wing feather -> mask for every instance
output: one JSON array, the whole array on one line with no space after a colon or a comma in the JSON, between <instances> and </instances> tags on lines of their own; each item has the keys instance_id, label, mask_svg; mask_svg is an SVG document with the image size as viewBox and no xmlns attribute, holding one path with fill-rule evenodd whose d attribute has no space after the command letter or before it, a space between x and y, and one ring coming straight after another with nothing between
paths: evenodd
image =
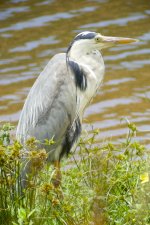
<instances>
[{"instance_id":1,"label":"wing feather","mask_svg":"<svg viewBox=\"0 0 150 225\"><path fill-rule=\"evenodd\" d=\"M75 118L76 106L76 101L75 96L76 88L74 82L73 77L68 74L66 63L66 54L61 53L54 56L49 62L45 68L41 73L35 82L29 93L24 105L20 118L18 125L16 134L17 138L23 142L30 136L34 136L38 139L49 138L54 135L57 137L64 135L65 131L69 125Z\"/></svg>"}]
</instances>

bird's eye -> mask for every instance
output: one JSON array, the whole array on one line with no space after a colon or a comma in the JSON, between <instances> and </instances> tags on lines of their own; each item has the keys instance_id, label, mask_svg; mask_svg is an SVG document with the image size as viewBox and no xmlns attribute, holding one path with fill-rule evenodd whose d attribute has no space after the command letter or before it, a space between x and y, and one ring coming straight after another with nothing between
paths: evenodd
<instances>
[{"instance_id":1,"label":"bird's eye","mask_svg":"<svg viewBox=\"0 0 150 225\"><path fill-rule=\"evenodd\" d=\"M102 40L102 38L98 36L96 38L95 36L95 41L98 42Z\"/></svg>"}]
</instances>

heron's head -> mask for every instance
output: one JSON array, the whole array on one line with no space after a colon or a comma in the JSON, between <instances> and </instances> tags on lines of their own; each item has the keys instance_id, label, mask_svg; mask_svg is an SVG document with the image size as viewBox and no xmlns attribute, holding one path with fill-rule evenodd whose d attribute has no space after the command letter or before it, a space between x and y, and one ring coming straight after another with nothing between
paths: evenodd
<instances>
[{"instance_id":1,"label":"heron's head","mask_svg":"<svg viewBox=\"0 0 150 225\"><path fill-rule=\"evenodd\" d=\"M118 44L128 44L139 41L136 39L120 37L116 37L104 36L99 33L87 31L80 33L74 38L67 51L71 57L72 53L73 55L77 55L89 53L94 50L98 50L100 51L101 49L110 47L114 46Z\"/></svg>"}]
</instances>

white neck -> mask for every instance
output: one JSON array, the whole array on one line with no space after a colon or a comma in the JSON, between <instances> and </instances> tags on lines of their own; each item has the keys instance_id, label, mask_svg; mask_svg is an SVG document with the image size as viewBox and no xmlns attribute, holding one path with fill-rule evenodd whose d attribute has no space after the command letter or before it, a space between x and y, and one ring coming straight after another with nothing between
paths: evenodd
<instances>
[{"instance_id":1,"label":"white neck","mask_svg":"<svg viewBox=\"0 0 150 225\"><path fill-rule=\"evenodd\" d=\"M87 46L86 49L82 48L82 51L80 48L74 47L72 50L72 47L69 53L69 58L72 60L76 61L85 72L85 75L86 73L88 83L87 88L85 92L81 92L80 99L80 105L81 115L87 105L88 105L90 99L91 100L92 99L99 87L102 82L104 74L104 70L105 68L103 59L101 53L97 50L91 50L91 52L89 48L87 52ZM83 100L82 98L83 95Z\"/></svg>"},{"instance_id":2,"label":"white neck","mask_svg":"<svg viewBox=\"0 0 150 225\"><path fill-rule=\"evenodd\" d=\"M85 39L84 42L81 40L80 41L76 41L72 46L69 53L69 56L74 59L77 59L83 56L84 55L86 55L92 52L93 50L93 48L85 42Z\"/></svg>"},{"instance_id":3,"label":"white neck","mask_svg":"<svg viewBox=\"0 0 150 225\"><path fill-rule=\"evenodd\" d=\"M69 55L70 59L74 60L75 61L80 65L87 67L98 77L102 76L104 74L104 70L105 68L103 59L101 54L100 51L91 49L89 47L88 50L86 45L86 47L82 46L81 50L79 47L80 46L72 46L71 51L70 49Z\"/></svg>"}]
</instances>

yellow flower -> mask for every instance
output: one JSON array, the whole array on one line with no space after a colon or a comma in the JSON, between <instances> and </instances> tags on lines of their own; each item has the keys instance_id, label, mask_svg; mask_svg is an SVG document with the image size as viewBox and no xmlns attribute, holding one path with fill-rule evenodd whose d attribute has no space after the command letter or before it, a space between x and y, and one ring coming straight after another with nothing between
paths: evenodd
<instances>
[{"instance_id":1,"label":"yellow flower","mask_svg":"<svg viewBox=\"0 0 150 225\"><path fill-rule=\"evenodd\" d=\"M41 187L41 191L47 194L49 194L50 191L54 189L54 188L53 184L46 183L42 185L44 186Z\"/></svg>"},{"instance_id":2,"label":"yellow flower","mask_svg":"<svg viewBox=\"0 0 150 225\"><path fill-rule=\"evenodd\" d=\"M52 201L52 205L55 206L60 204L59 200L55 198L53 198Z\"/></svg>"},{"instance_id":3,"label":"yellow flower","mask_svg":"<svg viewBox=\"0 0 150 225\"><path fill-rule=\"evenodd\" d=\"M140 179L142 184L145 183L149 182L149 174L146 172L140 175Z\"/></svg>"}]
</instances>

